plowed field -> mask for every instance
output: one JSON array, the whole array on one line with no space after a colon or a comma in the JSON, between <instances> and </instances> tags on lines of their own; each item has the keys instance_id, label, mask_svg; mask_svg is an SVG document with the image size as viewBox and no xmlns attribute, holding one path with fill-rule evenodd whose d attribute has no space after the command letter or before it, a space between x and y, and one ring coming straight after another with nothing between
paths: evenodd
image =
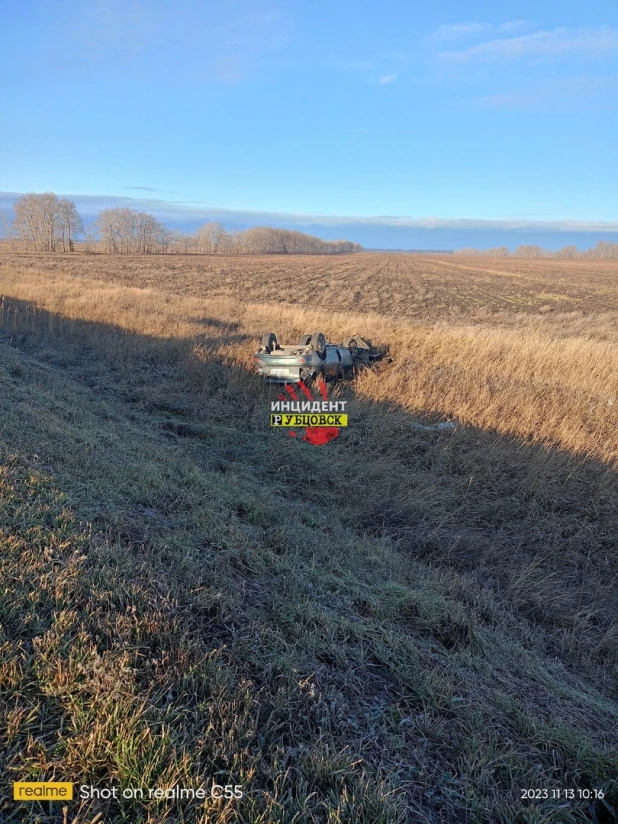
<instances>
[{"instance_id":1,"label":"plowed field","mask_svg":"<svg viewBox=\"0 0 618 824\"><path fill-rule=\"evenodd\" d=\"M381 313L390 317L436 319L452 314L484 317L488 315L618 311L618 265L617 261L500 258L496 259L404 254L363 253L343 256L201 256L130 256L90 255L56 256L2 254L0 262L7 265L97 278L128 286L148 287L201 298L237 297L250 302L273 301L340 311Z\"/></svg>"}]
</instances>

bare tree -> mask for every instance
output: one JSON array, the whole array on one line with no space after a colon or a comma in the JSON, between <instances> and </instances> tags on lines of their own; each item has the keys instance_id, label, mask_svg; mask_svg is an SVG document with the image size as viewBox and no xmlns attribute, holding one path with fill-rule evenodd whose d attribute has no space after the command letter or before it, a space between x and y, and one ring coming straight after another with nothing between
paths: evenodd
<instances>
[{"instance_id":1,"label":"bare tree","mask_svg":"<svg viewBox=\"0 0 618 824\"><path fill-rule=\"evenodd\" d=\"M100 236L105 251L113 253L127 253L133 251L133 240L135 228L134 211L129 209L119 208L102 210L99 214L97 222Z\"/></svg>"},{"instance_id":2,"label":"bare tree","mask_svg":"<svg viewBox=\"0 0 618 824\"><path fill-rule=\"evenodd\" d=\"M164 227L150 214L142 212L135 213L133 226L134 230L133 242L135 246L135 250L142 253L151 253L159 251L161 246L161 235Z\"/></svg>"},{"instance_id":3,"label":"bare tree","mask_svg":"<svg viewBox=\"0 0 618 824\"><path fill-rule=\"evenodd\" d=\"M239 251L248 254L337 254L362 251L362 245L343 240L333 241L326 241L310 235L296 231L266 227L253 227L239 234Z\"/></svg>"},{"instance_id":4,"label":"bare tree","mask_svg":"<svg viewBox=\"0 0 618 824\"><path fill-rule=\"evenodd\" d=\"M167 253L170 251L177 233L173 230L161 225L160 226L158 237L158 250L162 253Z\"/></svg>"},{"instance_id":5,"label":"bare tree","mask_svg":"<svg viewBox=\"0 0 618 824\"><path fill-rule=\"evenodd\" d=\"M519 245L516 249L514 253L515 256L532 258L535 257L543 257L544 251L541 246L535 245Z\"/></svg>"},{"instance_id":6,"label":"bare tree","mask_svg":"<svg viewBox=\"0 0 618 824\"><path fill-rule=\"evenodd\" d=\"M220 251L220 247L226 233L224 228L221 224L214 222L210 222L201 227L197 230L195 235L196 241L196 251L208 254L214 254Z\"/></svg>"},{"instance_id":7,"label":"bare tree","mask_svg":"<svg viewBox=\"0 0 618 824\"><path fill-rule=\"evenodd\" d=\"M125 210L117 209L104 209L99 214L97 220L97 227L103 245L104 251L114 253L124 251L122 247L123 227L122 212Z\"/></svg>"},{"instance_id":8,"label":"bare tree","mask_svg":"<svg viewBox=\"0 0 618 824\"><path fill-rule=\"evenodd\" d=\"M241 235L240 247L244 253L251 254L265 254L272 251L272 245L269 230L263 227L255 227L244 231Z\"/></svg>"},{"instance_id":9,"label":"bare tree","mask_svg":"<svg viewBox=\"0 0 618 824\"><path fill-rule=\"evenodd\" d=\"M55 193L29 193L18 198L14 205L13 231L23 243L26 249L44 252L72 249L75 236L83 232L82 222L74 203L69 200L60 200Z\"/></svg>"},{"instance_id":10,"label":"bare tree","mask_svg":"<svg viewBox=\"0 0 618 824\"><path fill-rule=\"evenodd\" d=\"M83 246L84 251L89 254L93 254L97 251L98 245L96 233L91 227L87 227L88 230L85 232L85 236Z\"/></svg>"},{"instance_id":11,"label":"bare tree","mask_svg":"<svg viewBox=\"0 0 618 824\"><path fill-rule=\"evenodd\" d=\"M244 253L253 254L339 254L361 251L362 247L358 244L343 240L328 241L297 231L267 227L257 227L240 232L236 231L227 232L221 224L214 222L209 223L197 230L194 236L168 229L151 214L126 208L108 208L100 212L93 228L97 230L103 251L114 253L131 253L144 254L164 252L224 254ZM15 204L14 231L28 249L39 251L73 251L76 236L84 233L82 221L73 201L65 199L61 200L53 193L34 194L30 193L19 198ZM87 238L87 251L94 251L98 245L93 231L89 230ZM4 225L9 226L5 218Z\"/></svg>"},{"instance_id":12,"label":"bare tree","mask_svg":"<svg viewBox=\"0 0 618 824\"><path fill-rule=\"evenodd\" d=\"M188 233L182 233L180 239L181 247L184 254L188 254L194 251L195 245L195 241L192 235Z\"/></svg>"},{"instance_id":13,"label":"bare tree","mask_svg":"<svg viewBox=\"0 0 618 824\"><path fill-rule=\"evenodd\" d=\"M595 246L588 250L585 254L587 257L611 259L615 259L618 258L618 243L607 241L599 241Z\"/></svg>"},{"instance_id":14,"label":"bare tree","mask_svg":"<svg viewBox=\"0 0 618 824\"><path fill-rule=\"evenodd\" d=\"M549 256L561 258L580 258L584 257L608 259L618 259L618 243L609 241L599 241L595 246L581 253L575 245L568 245L555 252L548 251L537 245L521 245L513 252L514 256L531 258ZM504 256L508 255L507 247L498 247L483 251L472 248L465 248L455 251L454 254L463 255L485 255Z\"/></svg>"},{"instance_id":15,"label":"bare tree","mask_svg":"<svg viewBox=\"0 0 618 824\"><path fill-rule=\"evenodd\" d=\"M555 253L555 256L561 258L575 258L579 257L579 253L577 247L574 245L570 245L562 248Z\"/></svg>"},{"instance_id":16,"label":"bare tree","mask_svg":"<svg viewBox=\"0 0 618 824\"><path fill-rule=\"evenodd\" d=\"M167 230L166 241L166 247L165 251L167 251L172 254L180 252L180 243L182 235L179 231L174 229L169 229L171 230Z\"/></svg>"},{"instance_id":17,"label":"bare tree","mask_svg":"<svg viewBox=\"0 0 618 824\"><path fill-rule=\"evenodd\" d=\"M70 252L74 251L74 241L78 234L84 234L84 230L81 218L74 203L68 199L58 200L57 230L57 234L62 245L62 250L67 252L67 247Z\"/></svg>"},{"instance_id":18,"label":"bare tree","mask_svg":"<svg viewBox=\"0 0 618 824\"><path fill-rule=\"evenodd\" d=\"M242 248L242 232L235 230L228 232L224 230L219 241L217 252L223 254L236 254L241 252Z\"/></svg>"},{"instance_id":19,"label":"bare tree","mask_svg":"<svg viewBox=\"0 0 618 824\"><path fill-rule=\"evenodd\" d=\"M163 245L167 243L164 236L165 228L153 215L125 208L102 210L99 214L97 221L99 232L105 251L116 253L151 253L160 251Z\"/></svg>"},{"instance_id":20,"label":"bare tree","mask_svg":"<svg viewBox=\"0 0 618 824\"><path fill-rule=\"evenodd\" d=\"M17 199L14 205L14 227L17 234L28 250L41 251L46 252L55 250L56 233L59 223L59 201L57 196L52 193L37 194L29 193Z\"/></svg>"},{"instance_id":21,"label":"bare tree","mask_svg":"<svg viewBox=\"0 0 618 824\"><path fill-rule=\"evenodd\" d=\"M191 253L195 247L195 240L193 236L187 233L175 232L173 243L173 248L175 252L185 254Z\"/></svg>"}]
</instances>

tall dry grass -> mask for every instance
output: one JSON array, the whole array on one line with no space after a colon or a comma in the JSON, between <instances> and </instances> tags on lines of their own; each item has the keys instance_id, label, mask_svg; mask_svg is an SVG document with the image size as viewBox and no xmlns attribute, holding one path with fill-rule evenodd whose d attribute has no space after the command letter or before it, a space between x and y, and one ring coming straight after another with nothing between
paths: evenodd
<instances>
[{"instance_id":1,"label":"tall dry grass","mask_svg":"<svg viewBox=\"0 0 618 824\"><path fill-rule=\"evenodd\" d=\"M202 299L143 289L57 275L51 278L35 272L3 273L2 288L5 294L28 301L62 317L113 324L136 333L164 339L204 339L209 317L226 328L234 325L238 338L249 337L241 342L217 344L217 352L234 364L249 368L258 337L267 330L275 329L281 338L295 340L304 332L319 326L333 341L358 332L389 346L393 363L389 367L364 374L358 381L357 394L369 400L395 404L421 415L440 415L469 425L565 449L574 454L594 457L614 465L618 456L618 341L589 339L582 332L580 323L572 338L565 334L564 325L521 323L521 329L461 321L423 323L395 320L375 313L323 312L285 303L240 303L234 298Z\"/></svg>"}]
</instances>

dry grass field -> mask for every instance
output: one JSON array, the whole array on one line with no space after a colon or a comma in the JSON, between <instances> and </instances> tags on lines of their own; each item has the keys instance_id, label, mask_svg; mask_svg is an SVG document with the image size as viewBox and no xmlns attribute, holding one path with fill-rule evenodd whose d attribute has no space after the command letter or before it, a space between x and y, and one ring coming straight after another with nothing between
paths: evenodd
<instances>
[{"instance_id":1,"label":"dry grass field","mask_svg":"<svg viewBox=\"0 0 618 824\"><path fill-rule=\"evenodd\" d=\"M244 797L237 801L78 800L64 806L3 803L0 813L7 822L292 822L368 824L415 821L541 824L615 821L618 808L618 331L618 266L614 261L489 259L377 254L313 257L33 255L4 253L0 257L0 716L5 776L11 781L47 778L108 787L196 787L213 783L243 785ZM326 447L314 447L267 428L269 401L276 394L250 372L258 336L272 330L291 340L318 327L333 339L356 331L390 347L391 360L330 391L349 400L350 428ZM430 430L423 425L445 419L456 422L454 430ZM541 791L537 799L521 799L525 789Z\"/></svg>"}]
</instances>

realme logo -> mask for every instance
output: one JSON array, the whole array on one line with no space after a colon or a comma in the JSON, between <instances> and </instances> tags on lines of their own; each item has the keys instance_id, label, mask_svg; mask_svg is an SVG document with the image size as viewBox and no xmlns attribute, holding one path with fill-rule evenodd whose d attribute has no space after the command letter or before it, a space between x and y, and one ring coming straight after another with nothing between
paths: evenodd
<instances>
[{"instance_id":1,"label":"realme logo","mask_svg":"<svg viewBox=\"0 0 618 824\"><path fill-rule=\"evenodd\" d=\"M23 801L32 800L61 801L72 800L73 796L73 784L68 782L14 782L14 800Z\"/></svg>"}]
</instances>

